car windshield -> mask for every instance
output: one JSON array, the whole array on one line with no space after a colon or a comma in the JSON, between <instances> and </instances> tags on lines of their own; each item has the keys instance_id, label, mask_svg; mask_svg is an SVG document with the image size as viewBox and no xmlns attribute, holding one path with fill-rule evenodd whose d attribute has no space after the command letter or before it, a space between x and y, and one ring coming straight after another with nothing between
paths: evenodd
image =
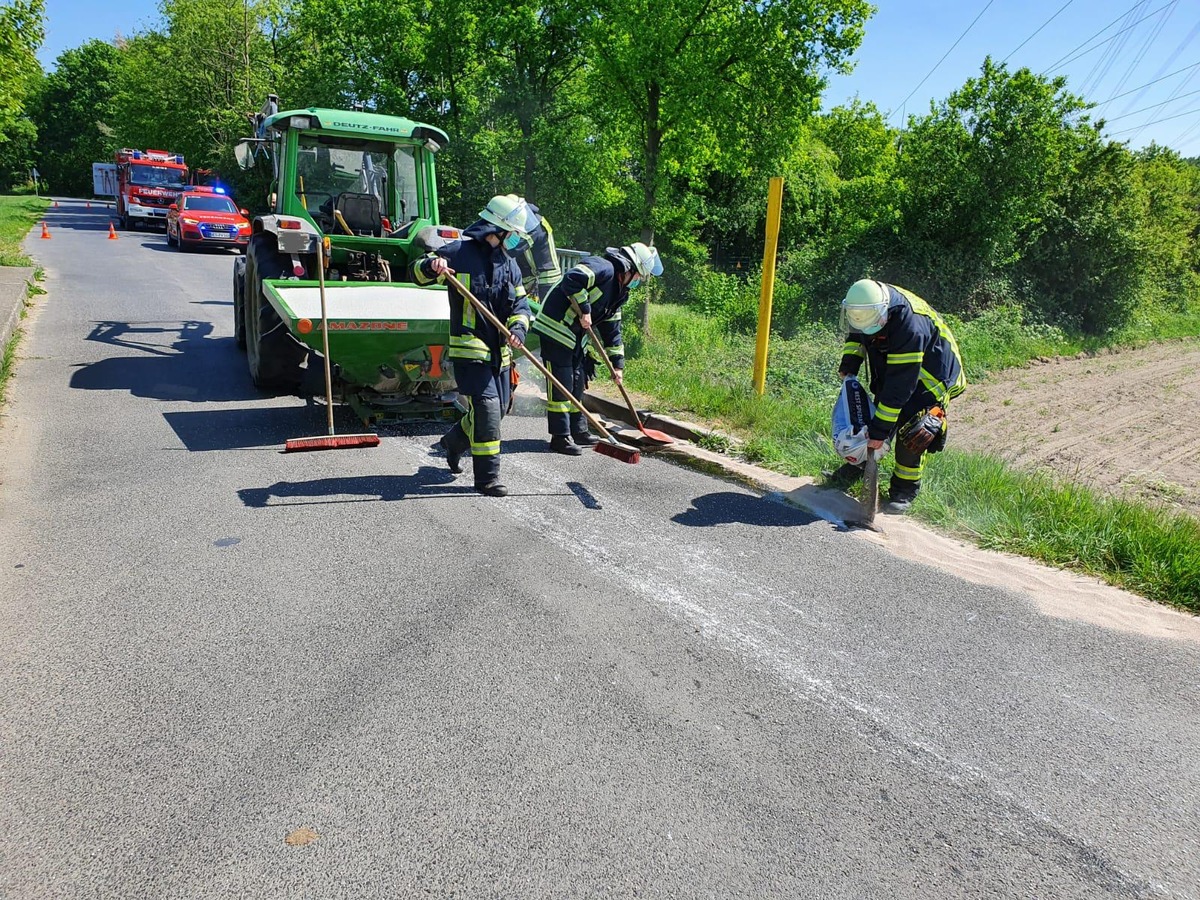
<instances>
[{"instance_id":1,"label":"car windshield","mask_svg":"<svg viewBox=\"0 0 1200 900\"><path fill-rule=\"evenodd\" d=\"M227 197L207 196L188 196L183 199L183 209L190 211L206 211L211 212L234 213L239 212L232 202Z\"/></svg>"},{"instance_id":2,"label":"car windshield","mask_svg":"<svg viewBox=\"0 0 1200 900\"><path fill-rule=\"evenodd\" d=\"M184 169L142 165L130 165L130 183L141 186L180 187L184 184Z\"/></svg>"}]
</instances>

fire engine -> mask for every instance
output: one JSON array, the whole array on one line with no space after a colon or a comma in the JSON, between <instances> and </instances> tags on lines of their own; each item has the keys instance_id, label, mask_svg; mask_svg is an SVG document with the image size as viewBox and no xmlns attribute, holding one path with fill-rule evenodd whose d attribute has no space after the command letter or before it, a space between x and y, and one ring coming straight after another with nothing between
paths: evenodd
<instances>
[{"instance_id":1,"label":"fire engine","mask_svg":"<svg viewBox=\"0 0 1200 900\"><path fill-rule=\"evenodd\" d=\"M121 149L115 155L117 178L116 213L123 229L135 228L139 222L153 222L165 224L169 207L175 202L188 181L188 169L183 156L159 150L147 150Z\"/></svg>"}]
</instances>

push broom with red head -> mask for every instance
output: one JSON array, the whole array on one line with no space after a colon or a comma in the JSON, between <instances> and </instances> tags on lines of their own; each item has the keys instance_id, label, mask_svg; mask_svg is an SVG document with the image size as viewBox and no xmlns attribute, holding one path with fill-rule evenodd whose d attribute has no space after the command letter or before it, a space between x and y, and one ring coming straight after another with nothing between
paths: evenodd
<instances>
[{"instance_id":1,"label":"push broom with red head","mask_svg":"<svg viewBox=\"0 0 1200 900\"><path fill-rule=\"evenodd\" d=\"M328 320L324 274L325 249L323 242L318 251L318 259L317 263L322 327L324 375L326 392L327 435L288 439L285 444L284 453L338 449L348 449L379 446L380 442L379 435L372 433L336 435L334 425L331 368L329 354Z\"/></svg>"}]
</instances>

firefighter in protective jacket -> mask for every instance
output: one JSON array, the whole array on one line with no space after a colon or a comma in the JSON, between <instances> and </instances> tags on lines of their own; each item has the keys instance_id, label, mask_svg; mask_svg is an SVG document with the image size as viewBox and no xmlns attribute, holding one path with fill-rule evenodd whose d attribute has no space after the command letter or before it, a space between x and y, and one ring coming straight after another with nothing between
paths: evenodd
<instances>
[{"instance_id":1,"label":"firefighter in protective jacket","mask_svg":"<svg viewBox=\"0 0 1200 900\"><path fill-rule=\"evenodd\" d=\"M592 327L611 360L618 380L623 379L624 353L621 325L621 311L628 299L629 290L662 273L661 261L655 248L637 242L620 248L608 247L603 256L587 256L571 269L550 292L533 326L540 338L543 360L550 371L578 399L586 386L585 358L589 341L587 329ZM581 455L581 446L592 446L599 440L589 433L582 413L551 384L548 391L547 419L551 450L568 455Z\"/></svg>"},{"instance_id":2,"label":"firefighter in protective jacket","mask_svg":"<svg viewBox=\"0 0 1200 900\"><path fill-rule=\"evenodd\" d=\"M839 375L857 375L863 360L869 362L869 388L875 399L875 414L868 426L867 447L877 451L895 434L896 459L889 491L890 509L905 512L919 492L926 452L937 452L944 447L947 431L946 411L950 400L962 393L967 384L956 339L939 314L916 293L889 284L866 279L853 283L842 303L842 322L847 334Z\"/></svg>"},{"instance_id":3,"label":"firefighter in protective jacket","mask_svg":"<svg viewBox=\"0 0 1200 900\"><path fill-rule=\"evenodd\" d=\"M446 273L454 274L513 334L507 344L497 329L450 285L450 345L448 353L459 391L467 400L467 414L438 441L452 472L461 473L461 457L469 450L472 456L476 491L491 496L506 496L507 488L499 482L500 424L509 404L512 347L521 346L529 328L530 311L518 268L511 256L527 238L534 219L523 202L503 195L494 197L460 239L447 244L414 263L414 282L428 285Z\"/></svg>"},{"instance_id":4,"label":"firefighter in protective jacket","mask_svg":"<svg viewBox=\"0 0 1200 900\"><path fill-rule=\"evenodd\" d=\"M527 207L536 221L535 225L529 236L529 243L515 258L521 272L526 293L544 303L550 291L562 276L562 272L551 226L541 214L537 206L527 202Z\"/></svg>"}]
</instances>

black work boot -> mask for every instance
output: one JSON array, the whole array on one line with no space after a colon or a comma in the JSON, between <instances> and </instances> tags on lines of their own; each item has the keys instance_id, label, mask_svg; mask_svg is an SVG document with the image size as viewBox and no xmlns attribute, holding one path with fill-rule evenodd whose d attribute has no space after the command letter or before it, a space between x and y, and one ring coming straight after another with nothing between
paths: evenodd
<instances>
[{"instance_id":1,"label":"black work boot","mask_svg":"<svg viewBox=\"0 0 1200 900\"><path fill-rule=\"evenodd\" d=\"M572 432L572 438L574 443L582 447L590 447L599 443L600 439L588 431Z\"/></svg>"},{"instance_id":2,"label":"black work boot","mask_svg":"<svg viewBox=\"0 0 1200 900\"><path fill-rule=\"evenodd\" d=\"M564 435L553 435L550 441L550 451L558 453L573 456L578 456L582 454L582 449L571 442L570 438Z\"/></svg>"},{"instance_id":3,"label":"black work boot","mask_svg":"<svg viewBox=\"0 0 1200 900\"><path fill-rule=\"evenodd\" d=\"M456 475L461 474L463 470L461 461L464 451L455 451L450 448L443 437L438 441L436 446L445 454L448 467L451 472Z\"/></svg>"},{"instance_id":4,"label":"black work boot","mask_svg":"<svg viewBox=\"0 0 1200 900\"><path fill-rule=\"evenodd\" d=\"M506 486L496 481L481 485L476 485L475 489L477 492L486 496L501 497L508 495L508 490Z\"/></svg>"},{"instance_id":5,"label":"black work boot","mask_svg":"<svg viewBox=\"0 0 1200 900\"><path fill-rule=\"evenodd\" d=\"M886 511L897 513L907 513L920 490L920 483L897 483L893 481L889 491L889 501L885 507Z\"/></svg>"}]
</instances>

